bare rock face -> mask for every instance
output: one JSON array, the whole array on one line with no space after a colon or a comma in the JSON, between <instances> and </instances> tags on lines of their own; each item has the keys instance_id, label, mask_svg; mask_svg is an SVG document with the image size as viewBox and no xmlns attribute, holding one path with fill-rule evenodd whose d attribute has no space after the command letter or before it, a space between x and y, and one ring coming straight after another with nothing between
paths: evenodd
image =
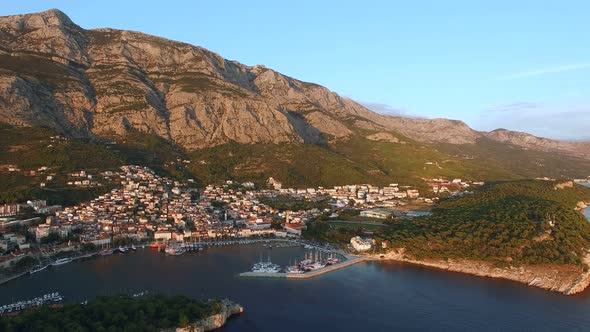
<instances>
[{"instance_id":1,"label":"bare rock face","mask_svg":"<svg viewBox=\"0 0 590 332\"><path fill-rule=\"evenodd\" d=\"M416 264L444 270L469 274L485 277L510 280L552 291L561 293L567 295L572 295L581 292L590 285L590 271L586 271L582 266L576 265L569 265L547 264L512 266L502 268L488 262L463 259L456 259L440 260L436 259L418 260L413 259L406 256L404 248L399 248L379 257L379 259L388 259ZM590 263L590 255L586 255L583 259L586 264Z\"/></svg>"},{"instance_id":2,"label":"bare rock face","mask_svg":"<svg viewBox=\"0 0 590 332\"><path fill-rule=\"evenodd\" d=\"M219 329L225 325L228 318L234 315L238 315L243 313L244 309L241 305L227 299L223 299L225 300L221 300L221 312L210 316L191 324L187 327L180 327L173 330L176 332L202 332L215 330Z\"/></svg>"},{"instance_id":3,"label":"bare rock face","mask_svg":"<svg viewBox=\"0 0 590 332\"><path fill-rule=\"evenodd\" d=\"M62 12L56 9L52 9L45 12L29 15L19 15L4 17L0 20L0 38L2 41L2 49L7 52L30 53L40 53L51 58L53 60L66 64L70 61L86 65L89 61L86 51L87 43L87 38L82 29L76 25Z\"/></svg>"},{"instance_id":4,"label":"bare rock face","mask_svg":"<svg viewBox=\"0 0 590 332\"><path fill-rule=\"evenodd\" d=\"M380 132L375 134L369 135L365 138L376 141L386 141L394 143L399 143L400 141L398 138L389 133L384 132Z\"/></svg>"},{"instance_id":5,"label":"bare rock face","mask_svg":"<svg viewBox=\"0 0 590 332\"><path fill-rule=\"evenodd\" d=\"M503 129L498 129L485 134L487 137L501 142L508 143L529 149L550 152L555 152L572 155L585 158L590 158L590 143L584 142L568 142L560 141L537 137L526 133L511 131Z\"/></svg>"},{"instance_id":6,"label":"bare rock face","mask_svg":"<svg viewBox=\"0 0 590 332\"><path fill-rule=\"evenodd\" d=\"M349 99L343 98L322 86L297 80L260 65L251 67L229 60L202 48L136 32L111 29L86 30L76 25L62 12L54 9L40 13L0 17L0 121L19 126L43 125L51 127L63 134L78 137L122 138L132 130L155 134L190 150L205 148L232 141L244 144L261 143L301 143L328 144L338 140L345 140L363 130L400 133L417 141L429 143L473 144L482 137L527 148L590 158L590 143L570 143L539 138L526 134L500 130L489 133L475 131L462 122L444 119L425 119L380 115Z\"/></svg>"},{"instance_id":7,"label":"bare rock face","mask_svg":"<svg viewBox=\"0 0 590 332\"><path fill-rule=\"evenodd\" d=\"M172 141L188 149L196 149L234 141L244 144L294 142L324 143L331 139L347 137L352 132L341 120L351 102L344 103L341 98L323 87L295 80L262 66L249 67L223 58L205 49L136 32L107 29L85 30L76 25L64 14L56 9L40 13L0 18L0 112L4 122L19 126L32 125L48 125L64 134L75 136L123 137L132 129L155 134Z\"/></svg>"},{"instance_id":8,"label":"bare rock face","mask_svg":"<svg viewBox=\"0 0 590 332\"><path fill-rule=\"evenodd\" d=\"M396 116L382 116L383 118L376 122L388 129L399 132L418 141L434 143L435 142L444 142L454 144L472 144L476 142L477 138L481 137L480 133L472 129L462 122L457 120L439 119L407 118Z\"/></svg>"}]
</instances>

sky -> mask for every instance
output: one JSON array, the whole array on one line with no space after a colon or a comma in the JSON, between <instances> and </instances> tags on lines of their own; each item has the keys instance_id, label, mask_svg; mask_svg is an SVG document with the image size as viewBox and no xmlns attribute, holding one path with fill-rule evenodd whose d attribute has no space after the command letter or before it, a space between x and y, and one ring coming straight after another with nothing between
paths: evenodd
<instances>
[{"instance_id":1,"label":"sky","mask_svg":"<svg viewBox=\"0 0 590 332\"><path fill-rule=\"evenodd\" d=\"M459 119L479 130L502 128L529 132L538 136L572 140L590 140L590 45L588 41L590 1L434 1L275 1L158 1L0 0L0 15L23 14L57 7L83 28L107 27L139 31L204 47L220 54L226 58L250 65L262 64L294 78L323 85L340 94L358 101L378 112L420 117Z\"/></svg>"}]
</instances>

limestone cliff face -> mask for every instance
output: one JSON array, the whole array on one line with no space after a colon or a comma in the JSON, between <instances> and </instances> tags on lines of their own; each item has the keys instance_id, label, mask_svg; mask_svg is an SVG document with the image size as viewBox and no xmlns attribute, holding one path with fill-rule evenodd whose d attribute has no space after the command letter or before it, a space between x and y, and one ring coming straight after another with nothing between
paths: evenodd
<instances>
[{"instance_id":1,"label":"limestone cliff face","mask_svg":"<svg viewBox=\"0 0 590 332\"><path fill-rule=\"evenodd\" d=\"M263 66L248 66L229 60L202 48L136 32L111 29L86 30L73 23L64 13L54 9L40 13L0 17L0 122L21 126L41 125L51 127L64 134L77 137L97 136L112 139L124 137L131 129L156 134L189 150L214 146L231 141L245 144L256 143L310 143L323 144L348 138L363 129L381 132L397 132L420 142L433 143L471 144L484 137L527 148L568 154L590 158L590 143L569 143L537 138L526 134L506 131L478 132L459 121L443 119L421 119L377 114L349 99L343 98L321 86L293 79Z\"/></svg>"},{"instance_id":2,"label":"limestone cliff face","mask_svg":"<svg viewBox=\"0 0 590 332\"><path fill-rule=\"evenodd\" d=\"M226 324L227 319L234 315L243 313L244 308L240 305L227 299L221 301L222 306L221 311L217 314L212 315L183 328L181 327L169 331L182 332L202 332L216 330L222 327Z\"/></svg>"},{"instance_id":3,"label":"limestone cliff face","mask_svg":"<svg viewBox=\"0 0 590 332\"><path fill-rule=\"evenodd\" d=\"M553 264L513 266L502 268L495 266L488 262L463 259L459 259L437 260L433 259L421 260L415 260L406 256L403 247L383 255L376 259L394 260L455 272L470 274L485 277L504 279L518 282L567 295L571 295L579 293L586 289L590 284L590 271L586 271L583 266ZM590 255L586 255L583 259L585 264L590 264Z\"/></svg>"},{"instance_id":4,"label":"limestone cliff face","mask_svg":"<svg viewBox=\"0 0 590 332\"><path fill-rule=\"evenodd\" d=\"M484 134L489 138L493 139L500 142L508 143L529 149L550 152L556 152L564 154L568 154L586 158L590 158L590 143L586 142L569 142L553 140L534 136L527 133L513 131L502 129L498 129Z\"/></svg>"},{"instance_id":5,"label":"limestone cliff face","mask_svg":"<svg viewBox=\"0 0 590 332\"><path fill-rule=\"evenodd\" d=\"M157 134L189 149L207 147L233 140L240 143L321 142L336 138L346 138L351 132L341 119L349 113L348 108L363 108L355 103L346 101L325 88L293 79L261 66L250 67L224 59L218 55L201 48L136 32L108 29L84 30L70 21L65 14L56 9L40 13L0 18L0 112L4 122L16 125L48 125L63 133L75 136L91 136L114 137L123 136L131 129Z\"/></svg>"}]
</instances>

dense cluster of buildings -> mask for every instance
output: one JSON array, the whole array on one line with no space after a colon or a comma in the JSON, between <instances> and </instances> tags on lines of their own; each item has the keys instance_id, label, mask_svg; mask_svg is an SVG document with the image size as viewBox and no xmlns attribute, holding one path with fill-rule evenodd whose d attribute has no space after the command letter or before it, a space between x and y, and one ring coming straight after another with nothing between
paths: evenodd
<instances>
[{"instance_id":1,"label":"dense cluster of buildings","mask_svg":"<svg viewBox=\"0 0 590 332\"><path fill-rule=\"evenodd\" d=\"M451 194L455 194L472 186L480 186L484 185L484 182L472 181L468 181L460 179L454 179L450 180L443 178L433 178L426 181L431 188L432 192L437 195L445 193Z\"/></svg>"},{"instance_id":2,"label":"dense cluster of buildings","mask_svg":"<svg viewBox=\"0 0 590 332\"><path fill-rule=\"evenodd\" d=\"M23 204L16 204L18 203L6 204L0 205L0 217L9 217L14 216L20 213L23 209L27 207L32 208L33 211L40 214L50 214L55 212L61 209L61 205L47 205L47 200L30 200Z\"/></svg>"},{"instance_id":3,"label":"dense cluster of buildings","mask_svg":"<svg viewBox=\"0 0 590 332\"><path fill-rule=\"evenodd\" d=\"M403 203L402 200L407 199L417 199L420 195L419 190L408 186L400 186L397 184L393 184L383 187L374 186L369 184L358 184L339 186L335 186L332 188L326 188L322 187L301 189L289 188L282 188L282 185L277 188L276 181L274 180L268 183L274 183L274 189L262 191L261 194L272 195L287 195L299 199L313 200L332 199L336 206L341 206L353 205L358 207L373 206L393 207Z\"/></svg>"},{"instance_id":4,"label":"dense cluster of buildings","mask_svg":"<svg viewBox=\"0 0 590 332\"><path fill-rule=\"evenodd\" d=\"M71 207L49 206L45 200L31 200L24 204L10 204L0 205L0 225L19 221L11 217L21 213L24 207L47 216L28 219L25 223L29 237L40 243L50 236L72 239L78 243L44 244L38 250L49 252L57 250L68 250L81 243L91 243L99 247L110 247L113 241L136 242L196 241L232 237L246 237L271 234L277 236L300 236L308 223L326 212L331 213L340 208L353 207L361 210L360 217L386 219L392 216L392 207L406 204L410 200L420 200L427 203L432 202L432 198L423 197L418 189L393 183L383 187L364 184L299 189L287 188L271 177L267 182L268 189L256 189L252 182L236 183L228 181L220 185L209 185L200 190L191 187L189 182L176 181L156 174L149 168L137 166L124 166L117 170L91 174L82 170L67 175L70 180L67 184L75 186L102 187L103 183L116 184L116 188L89 201ZM298 210L278 209L261 202L285 197L289 200L309 202L329 202L332 208L322 210L316 207ZM452 193L480 183L459 180L432 179L427 181L432 189L433 196L443 192ZM20 249L13 257L32 249L24 236L5 232L0 239L0 251L10 251L16 248ZM367 250L372 244L361 238L351 240L352 247L358 251ZM43 173L49 169L40 169Z\"/></svg>"}]
</instances>

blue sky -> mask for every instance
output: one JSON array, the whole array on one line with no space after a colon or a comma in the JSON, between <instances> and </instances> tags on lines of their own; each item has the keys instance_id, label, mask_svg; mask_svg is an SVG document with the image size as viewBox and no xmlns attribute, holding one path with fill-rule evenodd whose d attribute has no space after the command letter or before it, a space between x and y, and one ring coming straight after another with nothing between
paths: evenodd
<instances>
[{"instance_id":1,"label":"blue sky","mask_svg":"<svg viewBox=\"0 0 590 332\"><path fill-rule=\"evenodd\" d=\"M107 27L136 30L201 46L248 65L263 64L292 77L321 84L340 94L365 103L378 111L428 117L443 117L463 120L476 129L489 130L499 127L530 132L541 136L564 139L590 139L590 47L588 42L590 1L355 1L228 1L68 1L21 0L0 2L0 16L59 8L83 28Z\"/></svg>"}]
</instances>

